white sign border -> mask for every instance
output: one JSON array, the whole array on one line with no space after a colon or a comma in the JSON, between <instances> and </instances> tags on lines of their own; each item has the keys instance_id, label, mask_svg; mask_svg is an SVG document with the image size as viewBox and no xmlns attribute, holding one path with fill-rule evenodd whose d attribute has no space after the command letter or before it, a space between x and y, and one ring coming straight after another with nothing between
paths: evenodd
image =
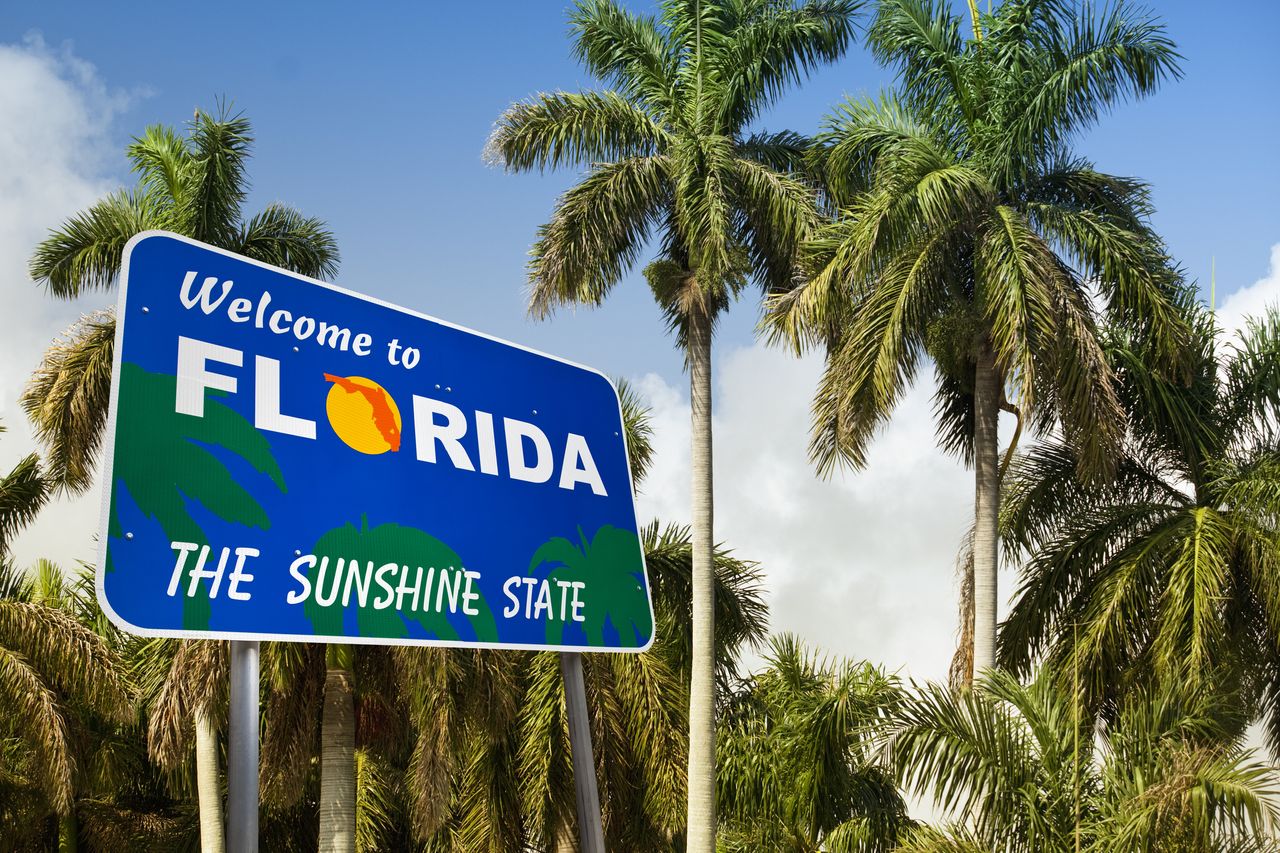
<instances>
[{"instance_id":1,"label":"white sign border","mask_svg":"<svg viewBox=\"0 0 1280 853\"><path fill-rule=\"evenodd\" d=\"M110 400L101 466L103 481L99 530L100 539L98 564L95 573L96 599L109 620L124 631L141 636L186 639L296 642L507 650L537 652L634 654L651 650L656 638L657 623L643 542L640 546L641 563L652 628L646 645L634 647L613 646L603 647L406 638L363 637L339 635L317 635L145 628L132 624L115 611L105 594L106 557L108 548L119 383L122 361L125 312L131 255L138 245L148 239L161 238L175 240L385 308L476 336L595 374L607 381L618 403L619 422L624 424L620 396L611 378L597 369L335 285L281 268L175 233L153 229L137 233L125 244L119 277ZM630 452L624 428L621 432L628 474L631 469ZM633 512L635 508L634 486L628 475ZM640 524L636 517L638 537Z\"/></svg>"}]
</instances>

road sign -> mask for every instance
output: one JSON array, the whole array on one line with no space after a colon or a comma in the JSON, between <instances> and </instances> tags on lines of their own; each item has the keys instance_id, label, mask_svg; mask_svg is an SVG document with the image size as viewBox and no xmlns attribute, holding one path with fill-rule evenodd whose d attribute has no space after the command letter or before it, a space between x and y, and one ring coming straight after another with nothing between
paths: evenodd
<instances>
[{"instance_id":1,"label":"road sign","mask_svg":"<svg viewBox=\"0 0 1280 853\"><path fill-rule=\"evenodd\" d=\"M420 644L590 651L643 650L653 642L653 613L637 525L618 395L607 378L593 370L171 234L147 231L127 245L119 299L98 580L98 599L114 621L135 633L180 637Z\"/></svg>"}]
</instances>

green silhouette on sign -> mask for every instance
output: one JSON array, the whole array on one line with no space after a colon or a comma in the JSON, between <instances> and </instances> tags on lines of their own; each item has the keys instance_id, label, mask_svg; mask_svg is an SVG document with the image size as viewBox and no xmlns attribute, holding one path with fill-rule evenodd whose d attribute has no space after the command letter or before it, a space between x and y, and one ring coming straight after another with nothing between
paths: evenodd
<instances>
[{"instance_id":1,"label":"green silhouette on sign","mask_svg":"<svg viewBox=\"0 0 1280 853\"><path fill-rule=\"evenodd\" d=\"M350 523L322 534L312 550L318 563L304 572L314 587L304 603L304 611L317 635L340 636L347 633L343 629L345 611L352 609L356 615L359 637L409 638L409 622L416 622L434 639L451 640L463 639L455 625L465 619L479 641L498 641L495 619L483 597L470 603L479 615L466 615L462 609L462 592L466 583L462 559L445 543L416 528L387 523L369 529L363 521L360 529ZM386 590L375 582L377 570L386 564L407 565L406 584L420 584L417 602L408 594L399 598L400 608L395 600L379 608L374 604L386 598ZM383 577L394 588L403 580L400 570L387 572ZM367 586L364 602L360 603L360 582ZM351 563L356 567L355 579L351 578ZM322 568L320 559L328 557ZM422 569L420 581L417 570Z\"/></svg>"},{"instance_id":2,"label":"green silhouette on sign","mask_svg":"<svg viewBox=\"0 0 1280 853\"><path fill-rule=\"evenodd\" d=\"M590 541L579 528L580 545L562 537L554 538L538 548L530 563L530 575L544 565L553 566L547 578L552 581L582 582L586 585L582 591L584 621L580 623L590 646L604 646L604 624L612 624L622 647L641 647L652 637L653 619L643 582L643 560L640 542L636 533L605 524ZM549 620L546 627L546 641L551 644L562 644L569 621Z\"/></svg>"},{"instance_id":3,"label":"green silhouette on sign","mask_svg":"<svg viewBox=\"0 0 1280 853\"><path fill-rule=\"evenodd\" d=\"M206 388L203 418L175 412L176 378L171 375L149 372L134 364L123 363L120 370L117 426L113 459L112 494L109 535L117 540L124 535L117 515L122 487L142 513L156 521L170 540L207 544L207 537L188 512L187 500L194 500L225 521L268 530L271 522L262 506L231 474L209 448L220 448L241 457L260 473L266 474L280 491L287 492L283 475L266 439L246 418L217 400L224 392ZM207 594L183 598L183 629L208 629L211 607ZM113 569L110 548L105 569L109 574Z\"/></svg>"}]
</instances>

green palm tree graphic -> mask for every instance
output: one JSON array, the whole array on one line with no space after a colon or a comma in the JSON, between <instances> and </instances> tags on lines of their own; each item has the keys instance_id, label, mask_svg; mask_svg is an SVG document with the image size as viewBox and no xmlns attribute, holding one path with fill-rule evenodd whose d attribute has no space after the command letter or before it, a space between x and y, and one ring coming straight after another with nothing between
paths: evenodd
<instances>
[{"instance_id":1,"label":"green palm tree graphic","mask_svg":"<svg viewBox=\"0 0 1280 853\"><path fill-rule=\"evenodd\" d=\"M363 519L360 527L350 524L330 530L321 536L311 551L319 558L329 558L324 573L317 565L306 572L307 578L326 592L333 587L338 558L361 565L370 560L374 566L411 560L410 567L435 568L437 578L447 573L451 583L462 583L463 561L446 543L416 528L388 523L369 528ZM355 608L360 637L407 638L410 634L408 622L416 622L432 637L443 640L463 639L448 613L422 602L422 606L408 610L392 608L379 609L374 606L376 594L371 593L362 606L353 596L348 606ZM314 594L305 601L304 610L316 633L325 636L343 636L344 608L340 589L337 599L327 605L321 605ZM498 639L495 619L487 603L482 599L475 605L480 615L466 617L476 640L494 642ZM433 606L436 586L431 586L429 604ZM345 574L340 581L345 588Z\"/></svg>"},{"instance_id":2,"label":"green palm tree graphic","mask_svg":"<svg viewBox=\"0 0 1280 853\"><path fill-rule=\"evenodd\" d=\"M607 622L616 630L621 647L639 647L645 645L653 633L653 619L640 571L618 571L619 567L640 566L640 542L636 533L604 524L589 541L580 527L578 544L563 537L553 538L538 548L531 561L530 574L545 565L552 566L548 580L586 583L583 597L587 604L581 611L586 620L580 623L590 646L605 646L604 629ZM549 644L563 644L571 620L547 620L546 639Z\"/></svg>"},{"instance_id":3,"label":"green palm tree graphic","mask_svg":"<svg viewBox=\"0 0 1280 853\"><path fill-rule=\"evenodd\" d=\"M209 449L216 447L235 454L268 477L281 492L287 491L283 475L266 439L247 419L217 399L223 393L207 390L204 417L191 417L174 412L176 376L152 373L126 362L121 367L118 410L127 414L116 429L109 536L118 543L126 534L118 518L123 489L141 512L156 521L171 541L206 542L206 536L190 514L189 502L196 501L224 521L267 530L271 522L264 508ZM208 596L198 593L194 596L183 596L183 629L208 629L211 608ZM114 572L114 559L120 556L119 545L108 550L106 573Z\"/></svg>"}]
</instances>

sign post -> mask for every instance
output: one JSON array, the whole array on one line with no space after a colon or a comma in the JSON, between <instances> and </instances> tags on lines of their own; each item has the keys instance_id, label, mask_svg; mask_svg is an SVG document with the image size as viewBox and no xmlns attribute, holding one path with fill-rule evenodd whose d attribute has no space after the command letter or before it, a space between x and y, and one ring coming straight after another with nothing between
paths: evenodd
<instances>
[{"instance_id":1,"label":"sign post","mask_svg":"<svg viewBox=\"0 0 1280 853\"><path fill-rule=\"evenodd\" d=\"M228 766L228 848L231 853L258 853L259 790L259 641L230 641L230 688Z\"/></svg>"},{"instance_id":2,"label":"sign post","mask_svg":"<svg viewBox=\"0 0 1280 853\"><path fill-rule=\"evenodd\" d=\"M230 837L234 851L251 850L256 835L258 642L262 640L498 648L576 653L564 659L576 768L582 785L592 768L580 652L642 652L653 643L654 621L617 390L599 372L171 234L146 231L126 246L118 306L97 591L102 610L122 629L143 635L232 641ZM600 824L593 777L579 804Z\"/></svg>"},{"instance_id":3,"label":"sign post","mask_svg":"<svg viewBox=\"0 0 1280 853\"><path fill-rule=\"evenodd\" d=\"M586 701L582 654L569 652L559 655L566 694L566 710L569 729L581 853L601 853L605 852L598 791L591 737L590 724Z\"/></svg>"}]
</instances>

